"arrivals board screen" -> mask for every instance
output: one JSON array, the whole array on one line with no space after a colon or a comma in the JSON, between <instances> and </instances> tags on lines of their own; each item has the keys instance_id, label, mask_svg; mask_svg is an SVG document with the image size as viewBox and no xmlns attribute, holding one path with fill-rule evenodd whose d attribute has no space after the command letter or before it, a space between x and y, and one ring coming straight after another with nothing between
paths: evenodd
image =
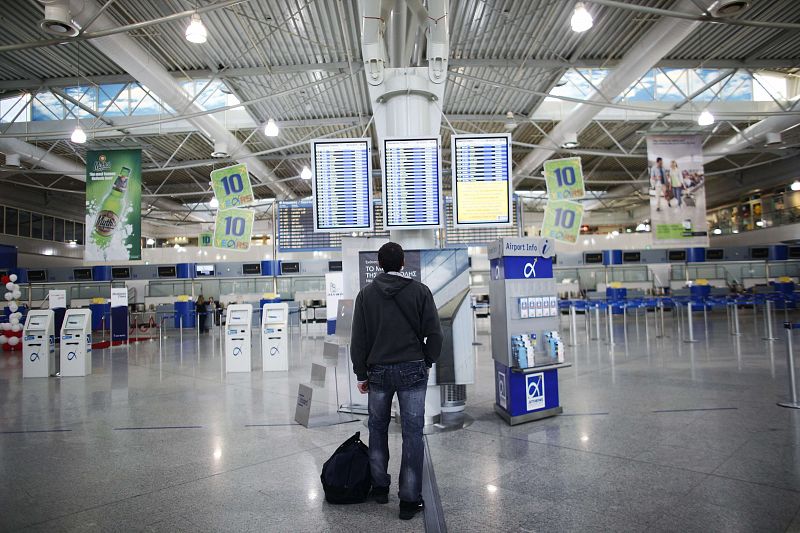
<instances>
[{"instance_id":1,"label":"arrivals board screen","mask_svg":"<svg viewBox=\"0 0 800 533\"><path fill-rule=\"evenodd\" d=\"M512 224L511 165L511 134L491 134L489 135L451 135L453 170L454 225L470 227L481 226L508 226Z\"/></svg>"},{"instance_id":2,"label":"arrivals board screen","mask_svg":"<svg viewBox=\"0 0 800 533\"><path fill-rule=\"evenodd\" d=\"M312 194L315 232L369 231L373 228L372 211L372 172L371 143L369 139L312 140Z\"/></svg>"},{"instance_id":3,"label":"arrivals board screen","mask_svg":"<svg viewBox=\"0 0 800 533\"><path fill-rule=\"evenodd\" d=\"M442 207L440 141L438 137L428 138L390 138L384 140L382 155L383 179L383 203L386 229L429 229L443 227L443 211Z\"/></svg>"}]
</instances>

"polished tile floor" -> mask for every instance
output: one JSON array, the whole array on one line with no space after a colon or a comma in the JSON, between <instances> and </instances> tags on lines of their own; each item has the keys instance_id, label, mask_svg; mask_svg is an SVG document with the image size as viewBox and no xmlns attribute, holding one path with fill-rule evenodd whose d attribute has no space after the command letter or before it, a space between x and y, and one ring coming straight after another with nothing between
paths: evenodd
<instances>
[{"instance_id":1,"label":"polished tile floor","mask_svg":"<svg viewBox=\"0 0 800 533\"><path fill-rule=\"evenodd\" d=\"M761 318L742 312L742 337L728 335L725 313L712 315L707 336L701 318L696 319L697 344L682 343L670 316L666 320L667 337L656 338L651 316L648 331L629 316L626 341L621 317L614 324L616 344L587 339L579 318L578 345L567 352L573 366L559 373L563 416L510 428L491 411L494 395L487 320L479 319L477 384L468 388L468 414L475 422L465 430L427 436L449 531L800 531L800 413L775 406L786 394L785 341L763 342ZM0 531L372 531L424 531L423 518L399 522L396 494L389 505L330 506L324 503L318 476L323 462L353 431L367 432L360 421L309 430L293 423L297 384L309 380L310 362L322 354L322 332L294 331L290 373L262 373L256 356L253 374L224 374L216 333L198 340L193 334L152 342L95 351L92 377L22 381L19 355L0 354ZM314 397L320 413L336 404L332 375L326 390ZM399 458L400 436L395 431L389 439L393 457Z\"/></svg>"}]
</instances>

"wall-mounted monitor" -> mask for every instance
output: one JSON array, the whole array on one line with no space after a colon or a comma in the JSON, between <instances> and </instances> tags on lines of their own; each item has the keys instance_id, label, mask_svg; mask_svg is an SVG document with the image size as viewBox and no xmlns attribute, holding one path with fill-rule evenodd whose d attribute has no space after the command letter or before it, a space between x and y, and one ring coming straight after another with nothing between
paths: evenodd
<instances>
[{"instance_id":1,"label":"wall-mounted monitor","mask_svg":"<svg viewBox=\"0 0 800 533\"><path fill-rule=\"evenodd\" d=\"M47 282L47 270L28 270L27 273L28 282Z\"/></svg>"},{"instance_id":2,"label":"wall-mounted monitor","mask_svg":"<svg viewBox=\"0 0 800 533\"><path fill-rule=\"evenodd\" d=\"M686 261L687 255L686 250L668 250L668 261L673 262L682 262Z\"/></svg>"},{"instance_id":3,"label":"wall-mounted monitor","mask_svg":"<svg viewBox=\"0 0 800 533\"><path fill-rule=\"evenodd\" d=\"M584 264L603 264L603 257L602 252L584 252Z\"/></svg>"},{"instance_id":4,"label":"wall-mounted monitor","mask_svg":"<svg viewBox=\"0 0 800 533\"><path fill-rule=\"evenodd\" d=\"M384 138L382 158L384 222L385 229L432 229L442 227L444 222L442 194L440 141L439 137L418 138Z\"/></svg>"},{"instance_id":5,"label":"wall-mounted monitor","mask_svg":"<svg viewBox=\"0 0 800 533\"><path fill-rule=\"evenodd\" d=\"M724 260L724 249L706 249L706 261Z\"/></svg>"},{"instance_id":6,"label":"wall-mounted monitor","mask_svg":"<svg viewBox=\"0 0 800 533\"><path fill-rule=\"evenodd\" d=\"M329 261L328 264L328 271L331 272L340 272L343 270L342 261Z\"/></svg>"},{"instance_id":7,"label":"wall-mounted monitor","mask_svg":"<svg viewBox=\"0 0 800 533\"><path fill-rule=\"evenodd\" d=\"M248 263L242 265L242 271L243 275L261 275L261 263L254 263L246 264Z\"/></svg>"},{"instance_id":8,"label":"wall-mounted monitor","mask_svg":"<svg viewBox=\"0 0 800 533\"><path fill-rule=\"evenodd\" d=\"M300 262L281 262L280 264L281 274L291 274L300 273Z\"/></svg>"},{"instance_id":9,"label":"wall-mounted monitor","mask_svg":"<svg viewBox=\"0 0 800 533\"><path fill-rule=\"evenodd\" d=\"M357 139L319 139L311 141L312 165L312 194L314 218L314 232L370 231L373 229L372 190L372 165L371 142L369 138Z\"/></svg>"},{"instance_id":10,"label":"wall-mounted monitor","mask_svg":"<svg viewBox=\"0 0 800 533\"><path fill-rule=\"evenodd\" d=\"M789 247L788 252L788 257L791 259L800 259L800 246L796 246L794 247ZM30 273L29 275L29 280L30 278Z\"/></svg>"},{"instance_id":11,"label":"wall-mounted monitor","mask_svg":"<svg viewBox=\"0 0 800 533\"><path fill-rule=\"evenodd\" d=\"M750 249L750 259L769 259L769 247L754 247Z\"/></svg>"},{"instance_id":12,"label":"wall-mounted monitor","mask_svg":"<svg viewBox=\"0 0 800 533\"><path fill-rule=\"evenodd\" d=\"M79 268L73 270L73 277L75 281L90 281L93 279L92 272L92 268Z\"/></svg>"},{"instance_id":13,"label":"wall-mounted monitor","mask_svg":"<svg viewBox=\"0 0 800 533\"><path fill-rule=\"evenodd\" d=\"M622 259L623 263L637 263L641 261L641 252L623 252Z\"/></svg>"},{"instance_id":14,"label":"wall-mounted monitor","mask_svg":"<svg viewBox=\"0 0 800 533\"><path fill-rule=\"evenodd\" d=\"M176 277L176 266L172 265L173 266L157 266L157 274L159 278L172 278Z\"/></svg>"},{"instance_id":15,"label":"wall-mounted monitor","mask_svg":"<svg viewBox=\"0 0 800 533\"><path fill-rule=\"evenodd\" d=\"M112 267L111 272L113 280L122 279L130 279L131 275L130 267Z\"/></svg>"},{"instance_id":16,"label":"wall-mounted monitor","mask_svg":"<svg viewBox=\"0 0 800 533\"><path fill-rule=\"evenodd\" d=\"M468 134L451 134L452 154L453 224L457 227L495 227L512 225L512 179L511 134L490 134L486 135Z\"/></svg>"},{"instance_id":17,"label":"wall-mounted monitor","mask_svg":"<svg viewBox=\"0 0 800 533\"><path fill-rule=\"evenodd\" d=\"M198 264L195 268L195 272L197 277L215 276L215 265L211 264L203 264L205 265Z\"/></svg>"}]
</instances>

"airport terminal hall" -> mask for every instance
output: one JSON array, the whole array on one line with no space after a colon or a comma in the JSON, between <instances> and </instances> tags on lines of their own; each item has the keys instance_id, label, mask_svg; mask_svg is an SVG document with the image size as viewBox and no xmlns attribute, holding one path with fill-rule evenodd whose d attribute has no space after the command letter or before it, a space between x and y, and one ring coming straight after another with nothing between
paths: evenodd
<instances>
[{"instance_id":1,"label":"airport terminal hall","mask_svg":"<svg viewBox=\"0 0 800 533\"><path fill-rule=\"evenodd\" d=\"M800 0L0 0L0 532L361 532L789 532L800 533L800 56Z\"/></svg>"}]
</instances>

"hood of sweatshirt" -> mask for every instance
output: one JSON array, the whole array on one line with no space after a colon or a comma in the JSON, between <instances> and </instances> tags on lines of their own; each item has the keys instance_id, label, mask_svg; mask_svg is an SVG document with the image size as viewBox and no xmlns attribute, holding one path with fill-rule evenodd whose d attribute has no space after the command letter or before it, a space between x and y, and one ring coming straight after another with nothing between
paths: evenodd
<instances>
[{"instance_id":1,"label":"hood of sweatshirt","mask_svg":"<svg viewBox=\"0 0 800 533\"><path fill-rule=\"evenodd\" d=\"M408 278L391 274L381 273L372 281L373 285L382 296L387 299L394 298L397 293L411 283L413 281Z\"/></svg>"}]
</instances>

